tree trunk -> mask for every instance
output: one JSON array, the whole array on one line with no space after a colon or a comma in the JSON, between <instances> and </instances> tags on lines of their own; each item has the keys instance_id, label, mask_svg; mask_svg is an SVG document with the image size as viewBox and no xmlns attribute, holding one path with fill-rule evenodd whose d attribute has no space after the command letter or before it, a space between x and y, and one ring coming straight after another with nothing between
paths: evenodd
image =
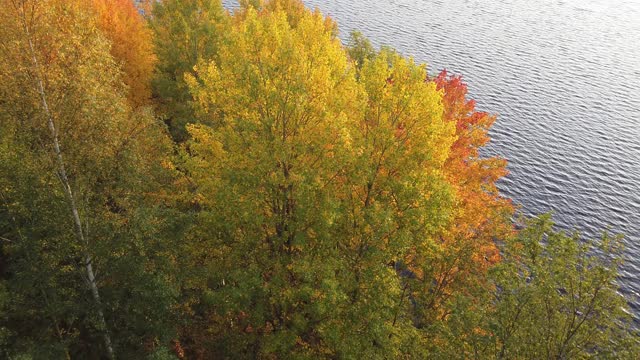
<instances>
[{"instance_id":1,"label":"tree trunk","mask_svg":"<svg viewBox=\"0 0 640 360\"><path fill-rule=\"evenodd\" d=\"M32 63L34 67L36 80L37 90L40 96L42 105L48 122L48 128L51 134L53 146L58 168L57 171L71 209L77 240L84 246L83 257L88 283L96 307L100 329L103 335L104 344L109 359L114 359L114 353L110 337L102 308L102 305L92 265L92 258L89 252L89 245L83 229L76 201L66 170L53 117L51 113L47 102L47 98L42 79L41 70L37 58L30 31L26 19L24 8L24 3L21 8L21 14L24 30L29 44Z\"/></svg>"}]
</instances>

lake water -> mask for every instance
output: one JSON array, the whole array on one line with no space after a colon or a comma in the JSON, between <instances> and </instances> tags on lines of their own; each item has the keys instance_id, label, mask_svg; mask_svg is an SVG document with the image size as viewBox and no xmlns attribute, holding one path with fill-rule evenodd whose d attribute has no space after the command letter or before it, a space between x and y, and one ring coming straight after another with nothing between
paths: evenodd
<instances>
[{"instance_id":1,"label":"lake water","mask_svg":"<svg viewBox=\"0 0 640 360\"><path fill-rule=\"evenodd\" d=\"M553 211L559 228L578 229L586 236L598 236L605 227L625 235L628 258L621 275L622 291L630 297L632 310L638 319L640 311L640 0L305 0L305 4L332 17L339 23L342 38L346 39L351 30L359 30L376 45L387 44L429 66L430 74L445 68L455 74L461 74L469 85L470 96L478 101L478 109L497 114L498 119L491 132L492 141L484 153L508 158L510 175L498 184L503 194L522 206L522 211L531 214ZM235 1L226 0L224 5L232 8Z\"/></svg>"}]
</instances>

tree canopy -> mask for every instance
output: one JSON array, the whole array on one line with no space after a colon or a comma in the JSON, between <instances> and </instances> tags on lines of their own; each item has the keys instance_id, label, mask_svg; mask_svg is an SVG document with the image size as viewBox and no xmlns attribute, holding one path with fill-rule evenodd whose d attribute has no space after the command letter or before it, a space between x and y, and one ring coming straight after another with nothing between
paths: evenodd
<instances>
[{"instance_id":1,"label":"tree canopy","mask_svg":"<svg viewBox=\"0 0 640 360\"><path fill-rule=\"evenodd\" d=\"M297 0L242 1L239 9L228 13L217 0L163 0L139 10L129 0L0 0L0 343L0 357L11 359L198 359L225 358L438 359L639 358L638 334L615 279L622 257L621 238L607 234L595 241L555 229L549 215L520 220L511 202L500 195L496 183L507 174L505 159L480 156L496 116L476 110L462 78L444 71L431 76L426 66L387 47L376 49L358 32L344 45L335 22Z\"/></svg>"}]
</instances>

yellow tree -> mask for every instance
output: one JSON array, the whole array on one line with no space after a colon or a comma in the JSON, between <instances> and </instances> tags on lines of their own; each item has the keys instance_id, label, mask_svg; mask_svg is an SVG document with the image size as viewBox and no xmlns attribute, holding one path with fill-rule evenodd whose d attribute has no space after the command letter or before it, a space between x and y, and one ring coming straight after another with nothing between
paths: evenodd
<instances>
[{"instance_id":1,"label":"yellow tree","mask_svg":"<svg viewBox=\"0 0 640 360\"><path fill-rule=\"evenodd\" d=\"M393 53L384 53L363 67L360 84L337 37L333 21L304 9L299 2L275 1L264 3L259 11L250 6L236 13L228 36L221 45L216 62L202 62L188 82L198 105L200 125L189 127L193 139L185 149L189 155L186 167L198 191L193 201L203 209L193 237L208 245L210 267L208 296L212 304L224 304L207 315L214 320L220 352L229 351L261 356L297 354L351 357L394 357L411 346L414 331L408 311L408 291L399 270L408 257L428 251L433 237L450 219L450 196L442 168L454 139L454 125L443 121L441 97L434 83L425 83L426 69Z\"/></svg>"},{"instance_id":2,"label":"yellow tree","mask_svg":"<svg viewBox=\"0 0 640 360\"><path fill-rule=\"evenodd\" d=\"M442 168L454 139L454 126L444 120L440 94L433 83L425 83L426 68L387 49L364 61L358 75L366 95L365 110L353 132L354 160L351 172L346 179L349 189L344 196L345 211L342 228L349 254L350 279L346 282L349 286L350 318L345 322L347 335L337 343L348 356L376 356L396 357L419 348L420 339L413 326L410 305L410 282L412 275L407 267L430 254L435 235L448 223L451 216L451 194Z\"/></svg>"},{"instance_id":3,"label":"yellow tree","mask_svg":"<svg viewBox=\"0 0 640 360\"><path fill-rule=\"evenodd\" d=\"M325 19L319 14L305 10L296 15L296 25L289 21L287 12L276 6L273 10L248 8L237 16L227 39L220 47L217 62L202 62L197 69L197 77L190 77L189 84L199 106L201 125L189 127L193 141L186 147L191 156L187 168L198 187L196 201L205 210L198 235L209 239L215 252L212 261L216 264L210 283L218 284L211 294L223 304L215 313L219 323L211 328L219 335L219 344L229 352L256 356L287 355L292 351L317 355L322 353L323 328L337 316L336 306L341 300L335 273L346 266L337 252L339 239L331 235L340 207L334 197L348 162L349 130L354 114L360 113L359 91L339 41Z\"/></svg>"}]
</instances>

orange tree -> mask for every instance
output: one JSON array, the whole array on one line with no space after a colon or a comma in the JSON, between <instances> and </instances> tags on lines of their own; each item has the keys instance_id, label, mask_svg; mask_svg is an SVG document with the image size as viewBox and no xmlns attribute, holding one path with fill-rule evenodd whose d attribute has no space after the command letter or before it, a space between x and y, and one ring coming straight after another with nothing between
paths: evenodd
<instances>
[{"instance_id":1,"label":"orange tree","mask_svg":"<svg viewBox=\"0 0 640 360\"><path fill-rule=\"evenodd\" d=\"M128 0L92 0L91 4L96 13L97 19L96 23L100 30L111 42L110 52L113 57L120 65L124 73L122 79L128 87L128 99L132 107L136 108L140 106L149 104L151 96L151 80L156 62L156 58L153 51L152 34L144 19L140 14L132 1Z\"/></svg>"},{"instance_id":2,"label":"orange tree","mask_svg":"<svg viewBox=\"0 0 640 360\"><path fill-rule=\"evenodd\" d=\"M450 311L447 307L448 300L457 292L488 291L486 287L486 275L488 269L499 261L500 256L495 240L508 238L512 231L511 218L514 210L510 200L501 197L496 186L496 181L507 174L506 160L498 158L481 158L479 151L489 140L488 132L496 117L489 114L475 110L475 101L467 98L467 86L459 76L450 76L445 70L428 81L435 84L442 93L445 120L455 125L456 133L456 141L452 144L449 155L444 164L443 170L448 182L452 187L455 198L454 214L449 226L439 234L432 251L427 258L415 258L410 261L421 283L414 295L421 305L417 307L419 314L418 326L427 326L438 320L444 320Z\"/></svg>"}]
</instances>

